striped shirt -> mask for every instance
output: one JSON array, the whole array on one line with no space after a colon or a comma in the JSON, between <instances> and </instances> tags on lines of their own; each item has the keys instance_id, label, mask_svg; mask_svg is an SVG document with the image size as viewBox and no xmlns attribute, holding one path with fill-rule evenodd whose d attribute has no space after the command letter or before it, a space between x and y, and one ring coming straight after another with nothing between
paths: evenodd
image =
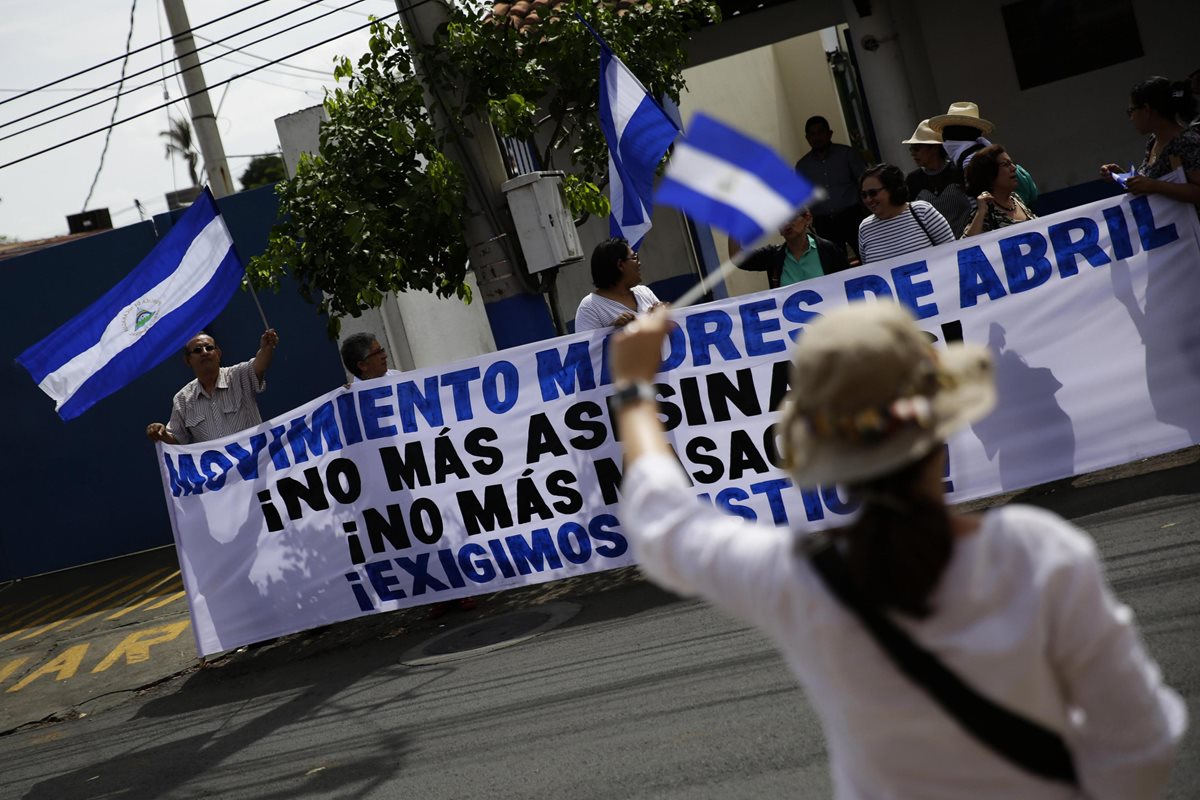
<instances>
[{"instance_id":1,"label":"striped shirt","mask_svg":"<svg viewBox=\"0 0 1200 800\"><path fill-rule=\"evenodd\" d=\"M932 245L952 242L956 238L945 218L930 203L923 201L913 201L898 216L884 220L872 215L863 220L859 227L858 250L863 263L878 261L923 249Z\"/></svg>"},{"instance_id":2,"label":"striped shirt","mask_svg":"<svg viewBox=\"0 0 1200 800\"><path fill-rule=\"evenodd\" d=\"M592 291L582 299L579 305L575 319L575 332L609 327L622 314L631 313L631 309L621 303L604 297ZM649 288L642 284L631 288L637 302L636 314L646 313L653 305L661 302Z\"/></svg>"},{"instance_id":3,"label":"striped shirt","mask_svg":"<svg viewBox=\"0 0 1200 800\"><path fill-rule=\"evenodd\" d=\"M258 425L262 420L255 396L266 388L265 379L260 381L256 375L252 361L246 361L234 366L220 368L216 385L211 396L204 391L198 379L191 381L174 396L171 418L166 429L180 444L190 444L221 438Z\"/></svg>"}]
</instances>

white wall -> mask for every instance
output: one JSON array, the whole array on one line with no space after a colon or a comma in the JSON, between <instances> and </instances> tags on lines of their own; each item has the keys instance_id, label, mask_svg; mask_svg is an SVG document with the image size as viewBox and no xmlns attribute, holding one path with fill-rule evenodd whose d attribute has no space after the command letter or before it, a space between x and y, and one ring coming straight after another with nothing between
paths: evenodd
<instances>
[{"instance_id":1,"label":"white wall","mask_svg":"<svg viewBox=\"0 0 1200 800\"><path fill-rule=\"evenodd\" d=\"M424 368L495 351L495 343L475 278L469 271L467 282L472 288L474 299L469 306L456 298L444 299L430 292L417 291L386 295L380 308L367 310L359 317L342 318L341 339L361 331L372 332L388 350L389 366L400 369ZM320 121L325 118L324 107L316 106L276 119L276 125L289 175L294 173L301 152L317 152L319 145L318 133Z\"/></svg>"},{"instance_id":2,"label":"white wall","mask_svg":"<svg viewBox=\"0 0 1200 800\"><path fill-rule=\"evenodd\" d=\"M927 117L944 112L951 102L965 100L977 101L983 115L997 125L993 140L1004 144L1033 175L1044 192L1097 179L1100 163L1140 161L1144 151L1144 138L1135 133L1125 114L1129 89L1140 80L1155 74L1181 80L1200 65L1200 49L1196 45L1196 32L1200 27L1200 3L1193 0L1136 0L1133 4L1145 57L1022 91L1019 87L1001 13L1005 0L974 0L967 10L959 0L893 0L893 17L910 16L919 21L938 103L918 111Z\"/></svg>"},{"instance_id":3,"label":"white wall","mask_svg":"<svg viewBox=\"0 0 1200 800\"><path fill-rule=\"evenodd\" d=\"M728 123L771 146L791 163L810 150L804 138L804 121L812 115L825 115L834 131L834 141L849 144L834 81L826 60L819 33L814 32L687 69L684 74L688 89L681 98L680 107L686 125L693 113L703 111ZM765 273L737 272L726 281L730 294L739 295L768 288ZM727 253L726 237L714 230L718 253L723 259Z\"/></svg>"}]
</instances>

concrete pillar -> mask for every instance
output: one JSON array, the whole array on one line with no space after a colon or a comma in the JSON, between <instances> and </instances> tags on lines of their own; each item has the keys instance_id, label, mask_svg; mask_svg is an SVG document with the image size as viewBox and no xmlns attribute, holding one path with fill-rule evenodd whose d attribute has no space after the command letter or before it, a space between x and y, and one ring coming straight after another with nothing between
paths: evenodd
<instances>
[{"instance_id":1,"label":"concrete pillar","mask_svg":"<svg viewBox=\"0 0 1200 800\"><path fill-rule=\"evenodd\" d=\"M902 47L903 43L892 18L892 3L888 0L841 0L849 30L847 36L853 43L866 99L881 155L885 162L896 165L907 172L911 167L911 158L901 141L909 137L923 116L919 115L909 81ZM859 6L870 13L860 17Z\"/></svg>"},{"instance_id":2,"label":"concrete pillar","mask_svg":"<svg viewBox=\"0 0 1200 800\"><path fill-rule=\"evenodd\" d=\"M494 132L486 120L470 115L460 121L470 132L468 137L457 136L442 104L441 89L426 78L427 71L417 58L417 79L423 84L426 104L436 124L450 134L446 152L465 172L468 184L465 236L471 266L479 285L479 296L485 305L497 346L504 348L552 337L555 333L545 298L533 287L518 261L519 244L509 237L506 224L507 204L499 188L508 176ZM413 4L397 2L401 22L412 38L423 45L433 44L435 31L449 19L444 0Z\"/></svg>"}]
</instances>

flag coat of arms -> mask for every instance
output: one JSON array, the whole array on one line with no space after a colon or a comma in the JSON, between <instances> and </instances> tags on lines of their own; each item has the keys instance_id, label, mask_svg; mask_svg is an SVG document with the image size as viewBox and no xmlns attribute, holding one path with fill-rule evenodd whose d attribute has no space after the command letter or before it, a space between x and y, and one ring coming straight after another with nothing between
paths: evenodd
<instances>
[{"instance_id":1,"label":"flag coat of arms","mask_svg":"<svg viewBox=\"0 0 1200 800\"><path fill-rule=\"evenodd\" d=\"M655 196L657 202L678 208L693 219L724 231L744 245L750 245L774 231L794 216L799 207L813 198L813 187L768 146L702 113L696 113L684 137L677 144Z\"/></svg>"},{"instance_id":2,"label":"flag coat of arms","mask_svg":"<svg viewBox=\"0 0 1200 800\"><path fill-rule=\"evenodd\" d=\"M219 314L241 282L245 271L212 195L206 188L145 259L116 286L43 340L31 346L16 359L55 403L56 410L63 420L74 418L181 349L188 339Z\"/></svg>"}]
</instances>

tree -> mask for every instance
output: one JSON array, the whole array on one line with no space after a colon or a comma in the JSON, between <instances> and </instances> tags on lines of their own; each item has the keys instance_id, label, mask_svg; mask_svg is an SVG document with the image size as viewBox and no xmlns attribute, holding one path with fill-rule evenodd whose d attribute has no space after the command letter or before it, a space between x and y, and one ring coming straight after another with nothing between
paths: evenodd
<instances>
[{"instance_id":1,"label":"tree","mask_svg":"<svg viewBox=\"0 0 1200 800\"><path fill-rule=\"evenodd\" d=\"M254 156L240 178L243 190L247 190L265 185L276 183L287 178L284 162L281 156L277 154Z\"/></svg>"},{"instance_id":2,"label":"tree","mask_svg":"<svg viewBox=\"0 0 1200 800\"><path fill-rule=\"evenodd\" d=\"M278 288L278 277L290 270L307 300L320 296L319 311L331 312L330 335L338 333L338 315L355 314L380 304L387 292L422 289L470 301L463 230L466 210L466 180L461 168L442 153L447 136L468 136L465 126L456 131L438 130L426 108L413 57L417 47L400 27L374 22L368 51L355 62L342 58L333 73L346 84L327 95L318 155L303 155L295 176L278 186L280 217L265 252L252 260L248 272L254 285ZM626 12L587 0L561 0L550 17L518 30L511 18L491 18L491 4L470 0L472 6L455 6L432 47L422 51L424 66L437 85L451 125L472 114L488 119L499 133L539 141L545 168L565 168L562 148L568 148L571 171L563 185L572 212L608 215L608 202L597 185L607 177L607 150L596 113L599 95L599 48L574 13L582 13L653 94L678 99L686 57L683 49L689 31L720 17L716 4L705 0L676 4L647 2Z\"/></svg>"},{"instance_id":3,"label":"tree","mask_svg":"<svg viewBox=\"0 0 1200 800\"><path fill-rule=\"evenodd\" d=\"M194 146L191 126L186 118L171 119L171 126L168 130L160 131L159 135L167 140L165 144L165 156L169 159L173 156L177 155L185 161L193 187L200 185L197 169L199 155Z\"/></svg>"}]
</instances>

